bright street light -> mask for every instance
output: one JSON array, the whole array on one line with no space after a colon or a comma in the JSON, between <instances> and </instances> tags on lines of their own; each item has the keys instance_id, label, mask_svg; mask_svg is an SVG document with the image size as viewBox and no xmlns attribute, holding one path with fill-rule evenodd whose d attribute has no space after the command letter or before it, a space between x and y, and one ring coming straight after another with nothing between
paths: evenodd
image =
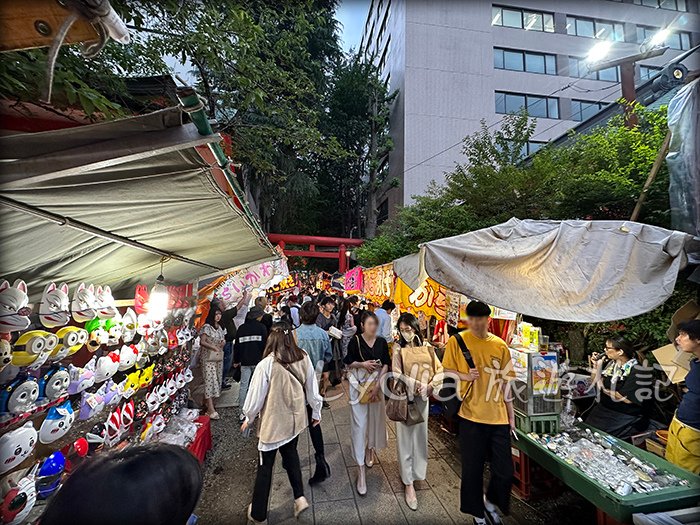
<instances>
[{"instance_id":1,"label":"bright street light","mask_svg":"<svg viewBox=\"0 0 700 525\"><path fill-rule=\"evenodd\" d=\"M608 54L612 46L612 42L608 41L601 41L592 47L588 54L585 61L589 64L593 64L599 62L605 58Z\"/></svg>"}]
</instances>

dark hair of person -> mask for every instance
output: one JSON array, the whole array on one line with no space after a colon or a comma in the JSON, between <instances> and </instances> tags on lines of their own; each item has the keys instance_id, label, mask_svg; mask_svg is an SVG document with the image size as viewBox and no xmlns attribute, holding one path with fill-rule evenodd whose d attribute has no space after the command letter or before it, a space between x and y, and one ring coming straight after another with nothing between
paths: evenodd
<instances>
[{"instance_id":1,"label":"dark hair of person","mask_svg":"<svg viewBox=\"0 0 700 525\"><path fill-rule=\"evenodd\" d=\"M203 483L201 468L196 458L188 450L175 445L158 444L142 446L131 446L117 452L101 454L83 463L65 482L62 487L49 502L40 520L41 525L120 525L129 524L152 525L186 525L199 499Z\"/></svg>"},{"instance_id":2,"label":"dark hair of person","mask_svg":"<svg viewBox=\"0 0 700 525\"><path fill-rule=\"evenodd\" d=\"M291 295L287 298L287 302L298 302L298 297L295 295Z\"/></svg>"},{"instance_id":3,"label":"dark hair of person","mask_svg":"<svg viewBox=\"0 0 700 525\"><path fill-rule=\"evenodd\" d=\"M361 324L363 328L367 321L367 320L372 319L373 319L375 323L379 324L378 318L374 312L368 311L363 311L361 318Z\"/></svg>"},{"instance_id":4,"label":"dark hair of person","mask_svg":"<svg viewBox=\"0 0 700 525\"><path fill-rule=\"evenodd\" d=\"M277 322L272 325L271 330L268 336L266 346L264 352L263 357L273 354L276 361L284 365L294 363L303 359L306 354L297 345L292 332L291 325L285 322Z\"/></svg>"},{"instance_id":5,"label":"dark hair of person","mask_svg":"<svg viewBox=\"0 0 700 525\"><path fill-rule=\"evenodd\" d=\"M677 326L678 331L687 334L690 339L700 343L700 319L693 319L695 320L690 320L679 323Z\"/></svg>"},{"instance_id":6,"label":"dark hair of person","mask_svg":"<svg viewBox=\"0 0 700 525\"><path fill-rule=\"evenodd\" d=\"M217 313L222 313L222 311L218 304L211 304L205 323L212 326L212 327L216 327L215 317Z\"/></svg>"},{"instance_id":7,"label":"dark hair of person","mask_svg":"<svg viewBox=\"0 0 700 525\"><path fill-rule=\"evenodd\" d=\"M485 303L475 300L473 300L468 303L466 310L467 316L472 317L489 317L491 314L491 310L489 306Z\"/></svg>"},{"instance_id":8,"label":"dark hair of person","mask_svg":"<svg viewBox=\"0 0 700 525\"><path fill-rule=\"evenodd\" d=\"M339 314L338 318L337 327L340 328L345 324L345 320L348 313L350 309L350 303L348 300L341 297L338 304Z\"/></svg>"},{"instance_id":9,"label":"dark hair of person","mask_svg":"<svg viewBox=\"0 0 700 525\"><path fill-rule=\"evenodd\" d=\"M399 333L399 343L402 348L406 346L410 343L405 340L401 332L400 328L401 324L409 325L413 330L416 337L418 338L419 346L423 344L423 340L421 334L420 326L418 320L415 315L408 312L405 312L400 315L396 326Z\"/></svg>"},{"instance_id":10,"label":"dark hair of person","mask_svg":"<svg viewBox=\"0 0 700 525\"><path fill-rule=\"evenodd\" d=\"M283 320L291 324L292 319L291 316L291 311L289 306L285 304L279 307L280 312L282 312L282 320Z\"/></svg>"},{"instance_id":11,"label":"dark hair of person","mask_svg":"<svg viewBox=\"0 0 700 525\"><path fill-rule=\"evenodd\" d=\"M317 305L311 301L308 301L302 305L300 309L300 320L302 324L311 325L315 324L317 318L319 314L319 309Z\"/></svg>"},{"instance_id":12,"label":"dark hair of person","mask_svg":"<svg viewBox=\"0 0 700 525\"><path fill-rule=\"evenodd\" d=\"M381 308L386 311L389 312L395 309L396 306L395 303L389 300L386 300L382 303Z\"/></svg>"},{"instance_id":13,"label":"dark hair of person","mask_svg":"<svg viewBox=\"0 0 700 525\"><path fill-rule=\"evenodd\" d=\"M327 304L331 303L336 304L336 302L334 298L330 296L327 296L322 299L319 301L320 306L324 306Z\"/></svg>"},{"instance_id":14,"label":"dark hair of person","mask_svg":"<svg viewBox=\"0 0 700 525\"><path fill-rule=\"evenodd\" d=\"M352 295L346 300L353 306L357 306L359 303L359 297L356 295Z\"/></svg>"},{"instance_id":15,"label":"dark hair of person","mask_svg":"<svg viewBox=\"0 0 700 525\"><path fill-rule=\"evenodd\" d=\"M636 352L632 344L619 334L609 336L606 340L606 343L608 343L617 350L622 350L625 356L630 359L636 357Z\"/></svg>"}]
</instances>

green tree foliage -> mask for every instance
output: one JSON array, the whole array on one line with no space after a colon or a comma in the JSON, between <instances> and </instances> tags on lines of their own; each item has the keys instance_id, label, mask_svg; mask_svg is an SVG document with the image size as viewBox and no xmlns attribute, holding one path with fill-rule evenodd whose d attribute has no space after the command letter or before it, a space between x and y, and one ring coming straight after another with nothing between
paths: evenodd
<instances>
[{"instance_id":1,"label":"green tree foliage","mask_svg":"<svg viewBox=\"0 0 700 525\"><path fill-rule=\"evenodd\" d=\"M535 122L524 114L505 116L499 129L491 130L483 122L481 130L465 138L462 151L465 160L445 175L445 184L432 186L425 196L415 197L416 203L400 210L395 218L381 227L379 235L357 250L360 263L369 266L384 263L417 250L419 243L467 232L501 223L512 217L538 219L625 219L629 218L666 133L666 107L651 111L636 105L639 125L632 129L625 127L622 116L613 117L608 123L585 134L573 135L568 143L559 147L546 147L524 162L521 152L534 133ZM664 165L651 188L639 221L669 227L668 172Z\"/></svg>"}]
</instances>

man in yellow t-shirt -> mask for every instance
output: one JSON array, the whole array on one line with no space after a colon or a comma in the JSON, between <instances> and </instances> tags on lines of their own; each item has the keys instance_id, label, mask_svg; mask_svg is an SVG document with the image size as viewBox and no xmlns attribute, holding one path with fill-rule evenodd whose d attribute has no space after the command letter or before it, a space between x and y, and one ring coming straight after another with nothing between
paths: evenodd
<instances>
[{"instance_id":1,"label":"man in yellow t-shirt","mask_svg":"<svg viewBox=\"0 0 700 525\"><path fill-rule=\"evenodd\" d=\"M454 336L447 343L442 363L446 374L450 373L459 378L460 395L463 400L458 414L459 424L459 441L462 458L462 471L460 501L460 511L473 515L475 524L486 524L485 516L490 517L490 523L502 523L496 507L508 515L513 471L510 434L514 426L514 416L511 397L510 381L515 377L508 347L502 339L488 332L490 309L487 304L472 300L467 307L469 329ZM483 495L483 478L484 464L489 457L491 476L487 492ZM470 355L470 365L456 337L462 338Z\"/></svg>"}]
</instances>

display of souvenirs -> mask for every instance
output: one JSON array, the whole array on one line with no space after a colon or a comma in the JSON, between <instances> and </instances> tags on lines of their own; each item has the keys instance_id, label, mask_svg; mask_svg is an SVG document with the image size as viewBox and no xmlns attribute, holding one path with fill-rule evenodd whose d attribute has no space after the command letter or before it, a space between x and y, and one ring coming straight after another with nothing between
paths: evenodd
<instances>
[{"instance_id":1,"label":"display of souvenirs","mask_svg":"<svg viewBox=\"0 0 700 525\"><path fill-rule=\"evenodd\" d=\"M48 410L47 415L40 428L38 433L39 441L43 444L49 444L63 437L69 431L75 420L75 415L70 401L67 401L60 405L52 407Z\"/></svg>"},{"instance_id":2,"label":"display of souvenirs","mask_svg":"<svg viewBox=\"0 0 700 525\"><path fill-rule=\"evenodd\" d=\"M30 311L28 307L29 301L26 283L18 278L11 287L8 281L4 280L0 282L0 315L0 333L10 333L25 330L30 325L30 321L29 317Z\"/></svg>"},{"instance_id":3,"label":"display of souvenirs","mask_svg":"<svg viewBox=\"0 0 700 525\"><path fill-rule=\"evenodd\" d=\"M84 283L80 283L74 293L71 305L71 312L74 320L78 323L84 323L93 319L97 316L96 311L96 300L94 291L94 287L91 283L87 288Z\"/></svg>"},{"instance_id":4,"label":"display of souvenirs","mask_svg":"<svg viewBox=\"0 0 700 525\"><path fill-rule=\"evenodd\" d=\"M28 422L21 427L6 433L0 437L0 474L7 472L24 461L33 451L37 443L37 433L32 423Z\"/></svg>"},{"instance_id":5,"label":"display of souvenirs","mask_svg":"<svg viewBox=\"0 0 700 525\"><path fill-rule=\"evenodd\" d=\"M633 493L646 493L660 490L667 487L685 485L689 482L641 460L616 444L616 438L578 427L555 435L539 435L535 433L528 434L529 437L571 465L575 466L587 476L623 497Z\"/></svg>"}]
</instances>

